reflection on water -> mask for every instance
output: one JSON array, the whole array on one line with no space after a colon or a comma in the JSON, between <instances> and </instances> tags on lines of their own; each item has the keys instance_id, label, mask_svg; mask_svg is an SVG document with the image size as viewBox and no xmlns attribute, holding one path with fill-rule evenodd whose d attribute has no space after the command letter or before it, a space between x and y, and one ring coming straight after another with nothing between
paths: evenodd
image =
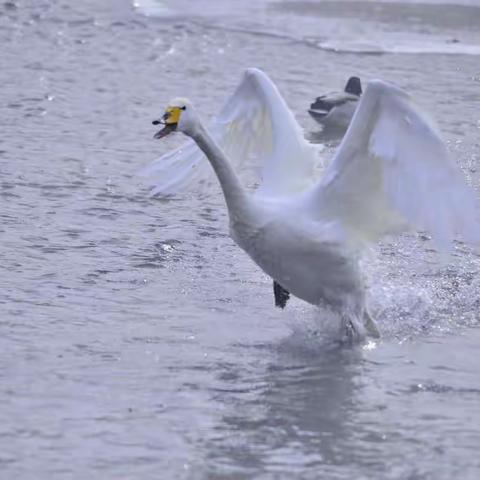
<instances>
[{"instance_id":1,"label":"reflection on water","mask_svg":"<svg viewBox=\"0 0 480 480\"><path fill-rule=\"evenodd\" d=\"M350 428L352 415L356 407L356 378L361 372L361 352L357 350L335 349L320 353L314 358L307 358L305 354L283 351L275 354L263 373L245 371L234 365L218 365L215 372L222 387L211 391L212 401L221 404L222 416L215 428L215 434L205 445L208 464L215 466L210 473L219 477L240 470L245 474L253 474L258 471L275 471L276 465L281 466L283 473L300 473L306 464L311 470L326 465L349 463L352 452L345 451L344 445L351 436Z\"/></svg>"}]
</instances>

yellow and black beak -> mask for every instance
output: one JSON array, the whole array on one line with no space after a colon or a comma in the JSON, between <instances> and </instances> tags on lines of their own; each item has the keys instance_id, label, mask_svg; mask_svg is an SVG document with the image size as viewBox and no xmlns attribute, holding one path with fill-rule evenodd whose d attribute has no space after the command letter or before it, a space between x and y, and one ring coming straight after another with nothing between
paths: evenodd
<instances>
[{"instance_id":1,"label":"yellow and black beak","mask_svg":"<svg viewBox=\"0 0 480 480\"><path fill-rule=\"evenodd\" d=\"M177 127L180 117L181 111L181 107L168 107L160 120L155 120L151 123L154 125L164 125L164 128L157 132L154 136L155 139L160 139L164 137L170 133L175 131Z\"/></svg>"}]
</instances>

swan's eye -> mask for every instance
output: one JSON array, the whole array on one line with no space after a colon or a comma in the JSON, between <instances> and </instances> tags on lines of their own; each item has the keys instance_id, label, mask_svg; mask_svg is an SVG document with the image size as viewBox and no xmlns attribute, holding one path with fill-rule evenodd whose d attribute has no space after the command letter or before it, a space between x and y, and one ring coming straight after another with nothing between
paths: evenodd
<instances>
[{"instance_id":1,"label":"swan's eye","mask_svg":"<svg viewBox=\"0 0 480 480\"><path fill-rule=\"evenodd\" d=\"M181 110L185 111L186 110L186 106L184 106L180 107Z\"/></svg>"}]
</instances>

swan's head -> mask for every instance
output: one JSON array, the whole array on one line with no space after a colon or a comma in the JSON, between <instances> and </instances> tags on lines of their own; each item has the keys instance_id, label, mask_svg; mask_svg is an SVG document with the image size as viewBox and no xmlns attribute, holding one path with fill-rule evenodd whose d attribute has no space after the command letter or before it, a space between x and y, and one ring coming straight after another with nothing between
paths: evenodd
<instances>
[{"instance_id":1,"label":"swan's head","mask_svg":"<svg viewBox=\"0 0 480 480\"><path fill-rule=\"evenodd\" d=\"M200 121L192 104L189 100L182 98L175 98L169 102L169 104L161 118L152 122L153 125L164 125L164 127L154 135L154 138L160 139L171 133L176 131L181 132L187 135L192 136L200 125Z\"/></svg>"}]
</instances>

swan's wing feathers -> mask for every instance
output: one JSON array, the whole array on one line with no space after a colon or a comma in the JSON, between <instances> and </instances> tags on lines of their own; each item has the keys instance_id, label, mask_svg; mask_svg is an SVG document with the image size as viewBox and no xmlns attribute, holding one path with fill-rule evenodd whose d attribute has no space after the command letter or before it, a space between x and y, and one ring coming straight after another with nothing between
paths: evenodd
<instances>
[{"instance_id":1,"label":"swan's wing feathers","mask_svg":"<svg viewBox=\"0 0 480 480\"><path fill-rule=\"evenodd\" d=\"M209 130L239 174L244 175L249 183L260 184L260 188L264 193L272 195L281 195L302 189L309 185L317 158L315 147L311 146L304 138L300 127L275 86L265 74L257 69L248 69L235 91L228 99L216 117L210 122ZM188 141L185 145L161 157L146 168L143 172L149 175L155 175L156 186L154 192L163 194L177 192L203 179L211 178L212 171L203 154L192 141Z\"/></svg>"},{"instance_id":2,"label":"swan's wing feathers","mask_svg":"<svg viewBox=\"0 0 480 480\"><path fill-rule=\"evenodd\" d=\"M210 173L208 164L203 159L203 155L194 142L189 138L183 145L165 154L148 165L139 172L140 176L148 177L152 185L152 194L168 195L177 193L186 190L193 184L209 178Z\"/></svg>"},{"instance_id":3,"label":"swan's wing feathers","mask_svg":"<svg viewBox=\"0 0 480 480\"><path fill-rule=\"evenodd\" d=\"M471 190L467 187L460 171L450 158L444 144L434 126L416 106L407 94L398 88L380 81L369 83L347 132L332 163L328 168L322 181L314 190L314 198L324 215L340 217L346 226L351 228L359 238L373 240L384 234L402 230L407 223L418 229L428 231L439 246L449 246L455 235L460 234L468 241L480 241L480 227L475 218L475 198Z\"/></svg>"}]
</instances>

